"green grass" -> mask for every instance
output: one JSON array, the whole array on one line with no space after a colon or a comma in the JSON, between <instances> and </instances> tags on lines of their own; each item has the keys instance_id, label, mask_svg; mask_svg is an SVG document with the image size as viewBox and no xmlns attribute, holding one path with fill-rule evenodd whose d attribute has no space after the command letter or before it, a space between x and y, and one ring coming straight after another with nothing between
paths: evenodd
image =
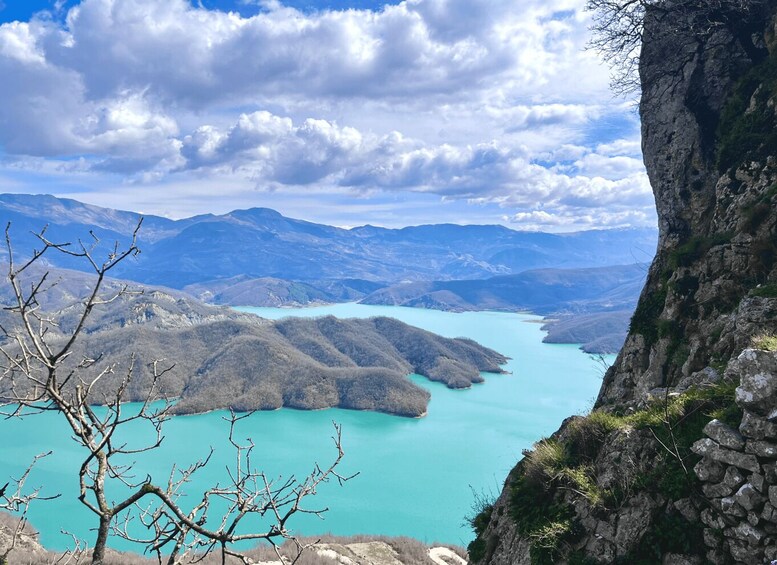
<instances>
[{"instance_id":1,"label":"green grass","mask_svg":"<svg viewBox=\"0 0 777 565\"><path fill-rule=\"evenodd\" d=\"M579 552L572 552L571 548L582 534L572 507L561 503L561 493L571 491L588 500L591 506L607 509L622 502L623 494L603 490L597 484L594 463L608 435L617 430L650 430L654 437L668 449L661 447L656 463L648 472L634 475L624 492L634 493L644 491L665 496L671 501L684 498L699 487L698 479L691 470L698 458L689 448L703 436L703 428L713 417L737 427L743 414L734 401L736 382L722 382L715 385L693 388L683 393L655 400L646 408L626 415L597 411L570 421L562 435L565 441L546 439L537 443L520 464L516 478L510 485L510 513L519 534L531 542L531 565L548 565L568 558L570 563L594 563ZM679 516L661 514L630 557L634 561L622 561L639 564L653 563L657 551L681 551L698 543L701 530ZM488 544L480 536L470 546L470 555L481 556Z\"/></svg>"},{"instance_id":2,"label":"green grass","mask_svg":"<svg viewBox=\"0 0 777 565\"><path fill-rule=\"evenodd\" d=\"M763 334L753 338L752 343L752 348L768 351L777 351L777 335L769 334Z\"/></svg>"},{"instance_id":3,"label":"green grass","mask_svg":"<svg viewBox=\"0 0 777 565\"><path fill-rule=\"evenodd\" d=\"M713 248L730 243L732 239L732 233L725 232L706 237L698 236L692 237L667 255L661 278L661 284L657 290L640 300L630 321L629 333L642 335L648 348L662 338L670 338L671 344L670 358L680 348L683 328L674 321L659 319L664 309L669 289L682 298L690 299L699 288L699 278L691 275L685 275L669 283L673 273L679 268L691 266L701 259ZM682 350L678 357L671 360L680 366L687 357ZM687 311L686 315L691 317L695 315L693 311Z\"/></svg>"},{"instance_id":4,"label":"green grass","mask_svg":"<svg viewBox=\"0 0 777 565\"><path fill-rule=\"evenodd\" d=\"M667 295L667 290L663 288L640 300L631 319L629 331L633 334L639 334L643 336L648 347L654 344L658 339L658 320L660 315L663 311Z\"/></svg>"},{"instance_id":5,"label":"green grass","mask_svg":"<svg viewBox=\"0 0 777 565\"><path fill-rule=\"evenodd\" d=\"M671 252L669 255L667 264L668 270L673 271L680 267L689 267L706 255L709 250L717 246L723 245L731 242L732 238L732 234L727 232L707 236L694 236Z\"/></svg>"},{"instance_id":6,"label":"green grass","mask_svg":"<svg viewBox=\"0 0 777 565\"><path fill-rule=\"evenodd\" d=\"M777 283L772 283L770 284L766 284L755 288L750 291L750 295L753 296L767 298L777 298Z\"/></svg>"},{"instance_id":7,"label":"green grass","mask_svg":"<svg viewBox=\"0 0 777 565\"><path fill-rule=\"evenodd\" d=\"M546 486L556 478L565 465L565 461L566 455L563 447L558 441L550 439L545 439L535 444L533 450L525 452L526 458L525 474L531 480L539 484Z\"/></svg>"},{"instance_id":8,"label":"green grass","mask_svg":"<svg viewBox=\"0 0 777 565\"><path fill-rule=\"evenodd\" d=\"M467 551L471 562L477 563L483 560L487 553L488 547L487 541L483 536L487 527L490 522L494 509L495 497L482 493L477 493L473 488L474 496L471 514L464 519L474 531L476 538L467 546Z\"/></svg>"}]
</instances>

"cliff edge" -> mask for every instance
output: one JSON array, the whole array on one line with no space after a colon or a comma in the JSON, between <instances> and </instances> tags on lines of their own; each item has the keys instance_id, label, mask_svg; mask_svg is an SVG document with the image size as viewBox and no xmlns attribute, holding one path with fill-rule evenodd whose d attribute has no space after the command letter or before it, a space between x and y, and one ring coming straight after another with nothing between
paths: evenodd
<instances>
[{"instance_id":1,"label":"cliff edge","mask_svg":"<svg viewBox=\"0 0 777 565\"><path fill-rule=\"evenodd\" d=\"M659 247L630 325L629 336L613 367L606 374L593 413L568 419L555 435L536 444L509 474L500 497L470 520L478 537L470 545L470 562L489 565L563 563L760 564L777 559L777 315L777 3L773 0L667 0L645 3L640 63L642 140L645 163L655 196L659 220Z\"/></svg>"}]
</instances>

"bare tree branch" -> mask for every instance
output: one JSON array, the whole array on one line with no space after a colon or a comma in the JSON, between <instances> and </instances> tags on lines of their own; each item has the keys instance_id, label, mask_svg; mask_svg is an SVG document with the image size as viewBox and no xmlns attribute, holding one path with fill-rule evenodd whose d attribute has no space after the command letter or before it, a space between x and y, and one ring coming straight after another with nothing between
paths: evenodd
<instances>
[{"instance_id":1,"label":"bare tree branch","mask_svg":"<svg viewBox=\"0 0 777 565\"><path fill-rule=\"evenodd\" d=\"M662 23L677 31L692 32L700 38L708 35L720 27L736 28L765 4L763 0L587 0L586 8L592 15L592 37L588 46L597 51L611 67L611 87L616 95L625 96L639 92L640 82L638 71L642 44L651 38L645 37L645 18L648 10L662 19Z\"/></svg>"},{"instance_id":2,"label":"bare tree branch","mask_svg":"<svg viewBox=\"0 0 777 565\"><path fill-rule=\"evenodd\" d=\"M209 463L212 453L184 469L172 468L166 486L155 485L149 475L138 481L132 473L136 464L123 462L120 458L158 449L163 443L163 424L169 417L170 401L160 398L158 382L175 367L158 360L150 364L151 381L142 400L129 411L124 406L137 361L133 354L126 369L101 356L74 361L74 345L85 329L92 310L111 303L133 292L125 284L106 296L103 292L106 275L123 261L138 254L137 239L140 221L126 247L115 245L102 263L93 256L99 240L91 231L91 243L55 243L46 236L46 228L36 235L43 247L17 267L8 224L5 230L9 260L8 277L14 302L5 309L15 315L19 327L8 329L0 326L5 342L0 345L0 403L10 406L2 412L8 418L54 410L64 418L75 442L86 452L78 471L80 502L96 516L98 533L91 555L91 564L103 564L109 534L142 544L162 562L166 551L168 564L199 562L210 552L219 551L223 564L229 556L250 564L250 559L235 547L235 543L264 540L273 545L280 559L279 541L292 540L297 550L295 562L306 546L295 539L287 523L296 514L321 515L327 508L308 508L305 499L316 494L319 486L334 479L341 484L352 478L339 474L337 468L343 457L340 426L335 423L334 444L337 457L325 469L316 464L307 477L272 480L254 467L251 459L255 444L248 438L244 444L236 440L236 424L250 415L231 412L225 419L229 425L229 443L235 453L234 464L227 469L228 482L208 488L194 506L186 511L180 501L192 476ZM75 323L65 332L58 323L58 315L41 312L42 296L56 284L51 282L41 258L54 252L84 261L95 274L94 285L80 303ZM121 430L134 421L144 423L152 428L156 438L139 447L131 447L117 439ZM7 494L8 484L0 490L0 503L18 510L40 495L37 490L25 497L19 494L32 466L16 483L16 494ZM118 481L131 491L123 500L109 500L107 492L110 481ZM86 553L78 541L74 551L62 555L60 563L79 563ZM43 273L36 277L32 265L44 266ZM136 525L148 531L146 537L138 537ZM262 519L271 523L265 528L255 529ZM221 508L217 516L209 514L214 507Z\"/></svg>"}]
</instances>

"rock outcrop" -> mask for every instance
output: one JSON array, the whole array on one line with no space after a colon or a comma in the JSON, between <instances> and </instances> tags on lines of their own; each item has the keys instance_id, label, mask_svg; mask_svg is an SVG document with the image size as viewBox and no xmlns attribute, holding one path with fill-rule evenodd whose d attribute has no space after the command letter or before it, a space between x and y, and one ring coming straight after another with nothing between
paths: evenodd
<instances>
[{"instance_id":1,"label":"rock outcrop","mask_svg":"<svg viewBox=\"0 0 777 565\"><path fill-rule=\"evenodd\" d=\"M631 325L631 332L614 366L606 378L597 402L602 405L642 402L652 388L674 384L716 361L720 364L743 349L754 333L777 330L774 302L759 300L742 300L760 285L774 285L777 256L777 217L774 213L777 191L777 148L766 133L763 139L748 130L750 122L762 119L774 127L775 79L767 74L777 67L774 23L765 11L774 8L774 1L748 18L731 14L729 24L711 25L707 10L683 9L684 1L663 2L647 12L640 69L643 92L640 106L644 159L655 197L659 221L659 247Z\"/></svg>"},{"instance_id":2,"label":"rock outcrop","mask_svg":"<svg viewBox=\"0 0 777 565\"><path fill-rule=\"evenodd\" d=\"M777 353L777 285L777 3L773 0L666 0L646 3L640 70L642 97L640 107L645 163L655 195L660 230L657 254L631 322L629 336L613 367L607 372L593 413L567 420L555 435L538 443L511 472L499 497L471 521L478 537L469 547L472 563L495 565L568 563L763 564L777 559L777 435Z\"/></svg>"},{"instance_id":3,"label":"rock outcrop","mask_svg":"<svg viewBox=\"0 0 777 565\"><path fill-rule=\"evenodd\" d=\"M694 472L701 482L701 489L709 506L701 510L700 517L705 527L703 534L705 545L708 549L705 556L710 563L723 564L735 561L743 563L762 563L777 560L777 409L777 353L748 349L728 365L727 376L742 383L736 390L736 404L744 412L739 427L735 429L713 418L702 430L707 437L694 442L692 451L703 458L694 466Z\"/></svg>"}]
</instances>

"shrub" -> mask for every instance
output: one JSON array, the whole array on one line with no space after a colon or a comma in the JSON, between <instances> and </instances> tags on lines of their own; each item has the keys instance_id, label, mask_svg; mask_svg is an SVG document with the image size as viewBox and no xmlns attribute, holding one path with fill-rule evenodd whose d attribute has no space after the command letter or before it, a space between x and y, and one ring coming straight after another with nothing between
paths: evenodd
<instances>
[{"instance_id":1,"label":"shrub","mask_svg":"<svg viewBox=\"0 0 777 565\"><path fill-rule=\"evenodd\" d=\"M487 552L487 541L482 537L491 519L494 508L495 498L484 493L478 493L473 490L474 498L470 515L464 519L474 532L477 537L468 545L467 550L470 560L474 563L480 562L485 556Z\"/></svg>"},{"instance_id":2,"label":"shrub","mask_svg":"<svg viewBox=\"0 0 777 565\"><path fill-rule=\"evenodd\" d=\"M603 411L594 411L586 416L573 419L567 427L567 439L565 447L567 455L571 463L581 463L593 461L597 455L604 440L609 433L624 426L623 418L617 416L611 413Z\"/></svg>"},{"instance_id":3,"label":"shrub","mask_svg":"<svg viewBox=\"0 0 777 565\"><path fill-rule=\"evenodd\" d=\"M510 487L510 512L519 534L531 542L531 565L555 564L564 557L570 564L591 565L596 563L580 552L568 552L582 532L571 505L561 503L559 493L564 490L570 490L587 499L592 506L605 506L615 503L639 491L646 491L662 495L670 500L685 498L698 487L698 478L689 470L698 458L689 448L703 436L703 428L713 417L737 427L743 414L734 401L736 383L725 381L714 385L692 388L681 394L672 394L654 401L645 408L626 415L597 411L570 421L564 432L564 441L546 439L537 443L533 451L527 452ZM645 473L624 473L624 484L616 487L617 493L603 490L598 486L593 464L608 434L625 428L650 429L655 438L664 446L652 469ZM687 523L680 515L661 515L627 559L618 563L653 564L657 556L670 552L687 552L688 548L699 547L700 527ZM486 542L476 540L470 548L470 555L486 549Z\"/></svg>"},{"instance_id":4,"label":"shrub","mask_svg":"<svg viewBox=\"0 0 777 565\"><path fill-rule=\"evenodd\" d=\"M737 168L746 161L757 160L768 154L773 154L777 146L777 131L774 114L768 106L768 101L777 93L777 58L773 54L763 62L753 67L737 82L722 111L717 133L717 163L720 173ZM753 100L756 108L749 111Z\"/></svg>"},{"instance_id":5,"label":"shrub","mask_svg":"<svg viewBox=\"0 0 777 565\"><path fill-rule=\"evenodd\" d=\"M552 480L558 476L565 463L565 453L564 448L558 441L550 439L545 439L535 444L533 450L525 452L525 473L527 478L539 486L547 487Z\"/></svg>"},{"instance_id":6,"label":"shrub","mask_svg":"<svg viewBox=\"0 0 777 565\"><path fill-rule=\"evenodd\" d=\"M664 308L667 294L666 289L662 289L640 300L630 322L629 332L633 334L639 334L644 337L647 346L654 344L658 338L658 329L657 327L658 319Z\"/></svg>"},{"instance_id":7,"label":"shrub","mask_svg":"<svg viewBox=\"0 0 777 565\"><path fill-rule=\"evenodd\" d=\"M727 232L712 235L707 237L703 236L694 236L674 250L669 254L668 261L668 268L673 271L680 267L689 267L706 255L709 250L715 247L726 244L731 242L732 234Z\"/></svg>"},{"instance_id":8,"label":"shrub","mask_svg":"<svg viewBox=\"0 0 777 565\"><path fill-rule=\"evenodd\" d=\"M751 296L767 298L777 298L777 283L773 283L769 284L761 285L751 290L750 293Z\"/></svg>"},{"instance_id":9,"label":"shrub","mask_svg":"<svg viewBox=\"0 0 777 565\"><path fill-rule=\"evenodd\" d=\"M629 554L616 560L615 564L630 565L653 565L660 562L666 554L673 553L683 554L692 553L704 546L703 533L703 525L697 522L691 523L681 516L676 514L665 513L659 516L653 522L651 527L643 536L639 543Z\"/></svg>"}]
</instances>

